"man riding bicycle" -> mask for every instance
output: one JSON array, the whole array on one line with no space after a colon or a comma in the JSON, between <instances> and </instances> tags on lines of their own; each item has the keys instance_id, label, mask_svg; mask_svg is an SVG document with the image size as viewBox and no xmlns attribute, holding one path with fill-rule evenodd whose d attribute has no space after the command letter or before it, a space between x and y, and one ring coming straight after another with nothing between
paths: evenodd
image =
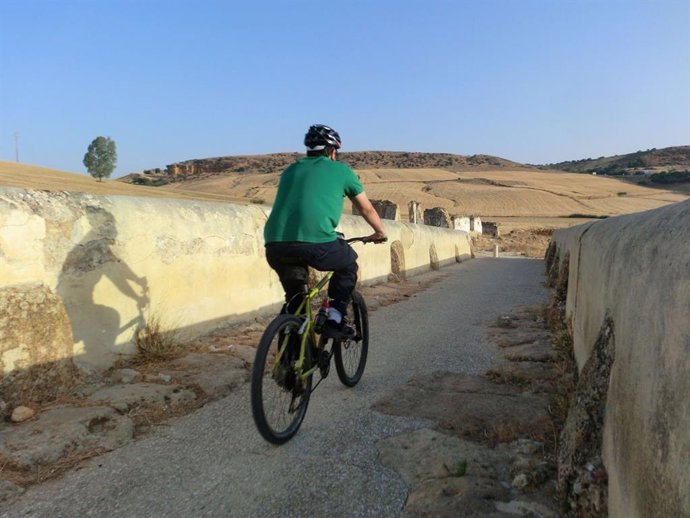
<instances>
[{"instance_id":1,"label":"man riding bicycle","mask_svg":"<svg viewBox=\"0 0 690 518\"><path fill-rule=\"evenodd\" d=\"M351 168L337 160L337 152L341 145L340 135L328 126L318 124L311 126L305 136L306 156L291 164L281 175L276 198L264 230L267 263L276 271L285 292L284 312L293 313L301 302L301 295L308 278L307 265L321 271L334 271L328 287L328 296L332 300L323 334L331 338L352 338L356 331L343 321L357 278L357 253L343 240L338 238L336 231L343 209L343 197L347 196L374 231L367 239L376 242L384 241L386 234L379 216L369 200L359 179Z\"/></svg>"}]
</instances>

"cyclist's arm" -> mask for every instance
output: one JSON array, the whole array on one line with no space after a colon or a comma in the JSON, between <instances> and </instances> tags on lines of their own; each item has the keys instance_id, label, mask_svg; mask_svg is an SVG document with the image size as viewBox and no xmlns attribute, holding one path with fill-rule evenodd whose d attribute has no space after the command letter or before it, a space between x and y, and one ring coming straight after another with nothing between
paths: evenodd
<instances>
[{"instance_id":1,"label":"cyclist's arm","mask_svg":"<svg viewBox=\"0 0 690 518\"><path fill-rule=\"evenodd\" d=\"M372 205L365 192L361 192L360 194L350 198L351 201L365 220L372 228L375 233L368 237L374 240L382 240L386 237L386 233L380 218L378 214Z\"/></svg>"}]
</instances>

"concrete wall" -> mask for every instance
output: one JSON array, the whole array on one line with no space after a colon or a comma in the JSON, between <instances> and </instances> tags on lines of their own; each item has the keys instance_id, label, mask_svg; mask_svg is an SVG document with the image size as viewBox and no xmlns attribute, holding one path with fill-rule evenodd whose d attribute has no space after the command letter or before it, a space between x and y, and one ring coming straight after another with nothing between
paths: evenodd
<instances>
[{"instance_id":1,"label":"concrete wall","mask_svg":"<svg viewBox=\"0 0 690 518\"><path fill-rule=\"evenodd\" d=\"M556 247L554 263L558 269L568 268L566 315L572 329L574 353L581 371L589 361L602 329L607 328L614 351L605 409L602 452L609 479L609 514L617 517L690 516L690 364L690 200L647 212L618 217L557 231L551 243Z\"/></svg>"},{"instance_id":2,"label":"concrete wall","mask_svg":"<svg viewBox=\"0 0 690 518\"><path fill-rule=\"evenodd\" d=\"M191 337L233 320L237 321L261 311L273 311L282 302L282 289L275 273L265 264L262 232L270 207L118 196L97 196L75 193L32 191L0 188L0 291L11 294L21 312L0 304L0 374L70 357L83 369L107 369L120 355L134 352L133 332L155 316L164 326L181 329ZM389 242L382 245L353 244L360 257L360 282L386 281L391 273L391 251L393 244L408 275L471 256L468 234L416 225L385 221ZM68 321L68 328L57 333L68 346L36 338L38 329L53 321ZM343 216L340 229L349 237L372 233L361 217ZM67 319L59 319L66 311Z\"/></svg>"}]
</instances>

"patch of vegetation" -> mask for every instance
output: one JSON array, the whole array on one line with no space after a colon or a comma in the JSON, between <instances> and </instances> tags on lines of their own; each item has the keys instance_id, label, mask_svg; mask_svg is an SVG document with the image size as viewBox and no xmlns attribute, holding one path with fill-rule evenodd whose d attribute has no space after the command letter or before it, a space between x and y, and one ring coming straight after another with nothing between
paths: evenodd
<instances>
[{"instance_id":1,"label":"patch of vegetation","mask_svg":"<svg viewBox=\"0 0 690 518\"><path fill-rule=\"evenodd\" d=\"M686 183L690 182L690 170L685 170L683 171L669 171L652 174L650 178L650 182L657 184L665 184Z\"/></svg>"},{"instance_id":2,"label":"patch of vegetation","mask_svg":"<svg viewBox=\"0 0 690 518\"><path fill-rule=\"evenodd\" d=\"M450 466L444 463L444 467L448 472L450 477L462 477L466 474L467 464L467 459L463 459Z\"/></svg>"},{"instance_id":3,"label":"patch of vegetation","mask_svg":"<svg viewBox=\"0 0 690 518\"><path fill-rule=\"evenodd\" d=\"M548 164L539 167L545 169L554 169L571 172L582 173L594 173L608 175L623 175L636 173L630 169L641 168L676 167L690 165L690 146L676 146L662 149L652 148L622 155L574 160Z\"/></svg>"},{"instance_id":4,"label":"patch of vegetation","mask_svg":"<svg viewBox=\"0 0 690 518\"><path fill-rule=\"evenodd\" d=\"M598 215L590 214L575 213L564 217L569 218L591 219L605 219L609 217L608 215Z\"/></svg>"},{"instance_id":5,"label":"patch of vegetation","mask_svg":"<svg viewBox=\"0 0 690 518\"><path fill-rule=\"evenodd\" d=\"M515 440L522 435L519 426L515 423L500 421L497 423L492 423L489 428L485 433L487 443L492 447L494 447L501 443L509 443Z\"/></svg>"},{"instance_id":6,"label":"patch of vegetation","mask_svg":"<svg viewBox=\"0 0 690 518\"><path fill-rule=\"evenodd\" d=\"M134 340L137 350L137 357L135 361L147 362L148 361L157 361L177 358L183 354L183 347L178 332L173 329L167 329L162 325L160 317L154 314L148 318L145 326L138 328L135 333Z\"/></svg>"},{"instance_id":7,"label":"patch of vegetation","mask_svg":"<svg viewBox=\"0 0 690 518\"><path fill-rule=\"evenodd\" d=\"M622 191L617 193L618 196L626 196L628 193L626 191Z\"/></svg>"},{"instance_id":8,"label":"patch of vegetation","mask_svg":"<svg viewBox=\"0 0 690 518\"><path fill-rule=\"evenodd\" d=\"M549 409L555 429L562 430L572 403L578 378L577 371L572 344L572 339L566 329L561 329L555 343L555 348L558 353L558 358L554 365L558 373L558 378L559 382L556 387L556 391L550 395ZM560 432L555 438L558 442Z\"/></svg>"},{"instance_id":9,"label":"patch of vegetation","mask_svg":"<svg viewBox=\"0 0 690 518\"><path fill-rule=\"evenodd\" d=\"M133 179L132 183L138 185L148 186L155 187L166 185L172 182L164 178L143 178L139 177Z\"/></svg>"},{"instance_id":10,"label":"patch of vegetation","mask_svg":"<svg viewBox=\"0 0 690 518\"><path fill-rule=\"evenodd\" d=\"M265 199L261 198L253 198L249 201L253 204L265 205L266 203Z\"/></svg>"}]
</instances>

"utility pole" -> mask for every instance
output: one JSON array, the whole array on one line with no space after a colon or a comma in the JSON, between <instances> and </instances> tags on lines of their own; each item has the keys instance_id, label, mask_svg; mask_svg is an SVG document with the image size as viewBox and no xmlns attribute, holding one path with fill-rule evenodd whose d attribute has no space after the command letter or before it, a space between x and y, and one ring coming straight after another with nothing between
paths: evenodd
<instances>
[{"instance_id":1,"label":"utility pole","mask_svg":"<svg viewBox=\"0 0 690 518\"><path fill-rule=\"evenodd\" d=\"M14 138L15 148L15 154L16 162L19 163L19 153L18 142L19 134L16 132L13 133Z\"/></svg>"}]
</instances>

